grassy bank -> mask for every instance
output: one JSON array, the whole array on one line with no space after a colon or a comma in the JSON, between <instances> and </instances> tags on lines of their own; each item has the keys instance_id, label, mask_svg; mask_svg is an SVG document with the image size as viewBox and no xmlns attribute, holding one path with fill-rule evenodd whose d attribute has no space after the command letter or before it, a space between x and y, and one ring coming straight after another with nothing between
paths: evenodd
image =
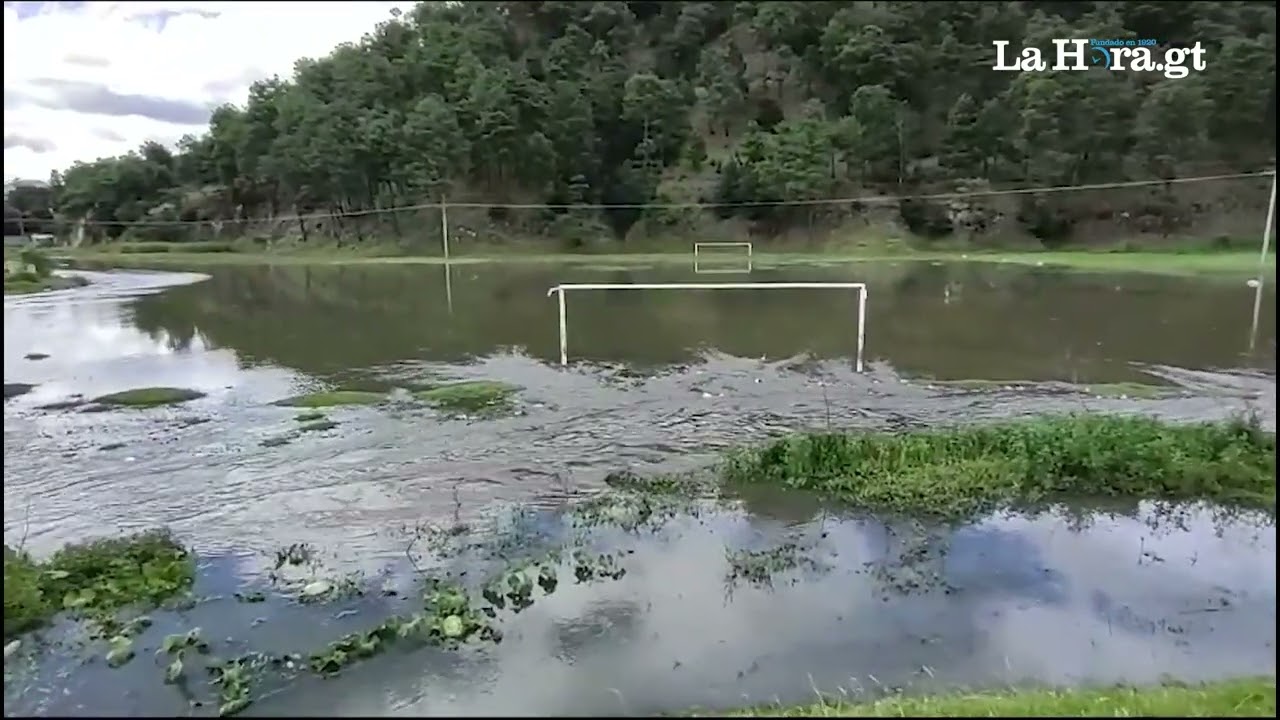
<instances>
[{"instance_id":1,"label":"grassy bank","mask_svg":"<svg viewBox=\"0 0 1280 720\"><path fill-rule=\"evenodd\" d=\"M766 707L730 712L729 716L748 717L1104 717L1274 717L1276 713L1276 686L1274 677L1236 679L1191 686L1120 687L1061 690L1033 690L910 697L893 697L867 703L834 700L792 707Z\"/></svg>"},{"instance_id":2,"label":"grassy bank","mask_svg":"<svg viewBox=\"0 0 1280 720\"><path fill-rule=\"evenodd\" d=\"M831 248L823 250L798 249L786 251L757 250L753 257L754 267L761 268L819 263L914 261L987 262L1057 267L1096 272L1144 272L1181 275L1201 274L1276 275L1275 254L1270 255L1266 266L1261 265L1256 251L1191 250L1179 252L1132 251L1054 251L1032 252L916 251L901 245L888 245L878 248ZM288 247L273 252L229 243L123 243L61 252L58 257L126 266L169 266L192 267L247 264L444 264L444 259L437 255L409 255L393 247L375 245L353 249ZM552 253L519 248L488 249L484 251L454 253L451 263L546 263L569 262L622 265L685 264L692 262L688 245L662 252Z\"/></svg>"},{"instance_id":3,"label":"grassy bank","mask_svg":"<svg viewBox=\"0 0 1280 720\"><path fill-rule=\"evenodd\" d=\"M6 248L4 255L4 294L9 295L18 295L83 286L88 283L83 277L58 275L54 274L53 262L42 252L33 248L18 250Z\"/></svg>"},{"instance_id":4,"label":"grassy bank","mask_svg":"<svg viewBox=\"0 0 1280 720\"><path fill-rule=\"evenodd\" d=\"M722 466L723 477L733 483L759 483L817 492L871 511L963 520L1000 509L1037 506L1063 499L1108 498L1178 501L1211 501L1225 506L1275 512L1276 435L1262 431L1255 420L1180 425L1137 416L1075 415L1040 418L989 425L925 430L906 433L799 434L730 454Z\"/></svg>"}]
</instances>

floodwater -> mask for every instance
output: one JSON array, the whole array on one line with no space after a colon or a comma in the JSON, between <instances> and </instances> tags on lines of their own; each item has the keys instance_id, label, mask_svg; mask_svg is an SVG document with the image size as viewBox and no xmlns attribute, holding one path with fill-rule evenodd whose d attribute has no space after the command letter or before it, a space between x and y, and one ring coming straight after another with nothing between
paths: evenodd
<instances>
[{"instance_id":1,"label":"floodwater","mask_svg":"<svg viewBox=\"0 0 1280 720\"><path fill-rule=\"evenodd\" d=\"M318 547L331 572L403 573L407 527L448 518L476 523L520 506L554 517L566 502L596 491L609 470L676 471L705 466L725 447L802 427L905 427L1089 408L1204 420L1250 409L1275 428L1275 294L1266 287L1257 327L1252 322L1254 291L1241 278L1208 281L969 264L902 263L757 269L749 275L695 275L691 269L510 265L213 268L202 275L139 271L94 273L90 287L5 300L5 382L33 386L5 403L5 541L42 553L87 536L166 524L210 561L202 582L224 587L259 582L274 550L299 541ZM483 650L384 655L326 682L298 678L252 707L251 713L436 714L636 713L811 698L815 692L897 685L1152 680L1164 672L1184 678L1274 670L1275 528L1192 517L1186 530L1156 533L1133 512L1080 531L1061 518L1000 518L947 535L946 577L957 589L883 598L865 564L886 553L884 526L864 519L824 517L818 553L831 568L792 586L724 592L725 544L751 546L788 532L819 537L813 507L757 498L742 509L677 521L666 537L638 543L622 581L559 591L509 623L505 643ZM294 427L295 412L269 403L323 385L391 387L423 378L490 378L520 385L520 415L496 420L445 419L408 404L335 409L336 429L271 448L261 443ZM179 712L180 695L158 682L163 669L144 658L119 671L46 662L26 693L6 688L6 713ZM196 623L225 635L250 635L248 612L271 618L253 631L279 645L337 635L388 609L382 599L362 601L354 618L212 601L170 622ZM850 290L582 291L568 293L568 368L560 367L556 300L545 295L556 284L749 281L865 282L869 289L864 373L855 373L856 295ZM175 408L87 413L48 405L136 386L194 387L208 396ZM1169 391L1147 400L1086 392L1084 385L1127 381L1163 382ZM931 379L1037 383L977 390L930 383ZM334 626L321 633L289 626L303 621Z\"/></svg>"},{"instance_id":2,"label":"floodwater","mask_svg":"<svg viewBox=\"0 0 1280 720\"><path fill-rule=\"evenodd\" d=\"M755 510L719 510L699 516L686 515L632 537L606 527L596 540L624 550L622 579L577 584L563 571L560 586L521 613L500 615L504 640L452 649L393 650L351 667L334 680L282 672L264 674L251 715L621 715L813 700L817 691L873 697L895 690L1039 683L1153 683L1168 675L1189 681L1275 672L1275 531L1193 510L1171 521L1144 506L1125 516L1096 518L1087 529L1061 516L998 517L954 531L889 525L863 518L813 513L801 523ZM137 639L138 658L119 670L53 653L38 655L6 689L6 714L95 715L184 714L187 688L161 685L163 660L150 660L164 635L200 627L214 654L312 652L346 632L368 629L389 614L412 609L413 599L377 597L298 607L279 595L261 604L238 603L230 597L239 557L222 557L207 567L200 591L222 593L186 613L152 613L156 623ZM797 544L810 564L754 584L732 578L727 550L767 550L786 540ZM555 517L544 513L527 525L555 525Z\"/></svg>"}]
</instances>

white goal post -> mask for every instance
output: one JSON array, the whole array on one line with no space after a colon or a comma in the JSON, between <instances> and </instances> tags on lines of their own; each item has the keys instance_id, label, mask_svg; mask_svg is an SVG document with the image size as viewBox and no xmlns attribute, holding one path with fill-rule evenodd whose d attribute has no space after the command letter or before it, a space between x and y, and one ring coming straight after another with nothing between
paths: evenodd
<instances>
[{"instance_id":1,"label":"white goal post","mask_svg":"<svg viewBox=\"0 0 1280 720\"><path fill-rule=\"evenodd\" d=\"M753 269L753 248L751 242L741 241L737 242L694 242L694 272L698 274L727 274L750 273ZM701 269L702 248L721 248L723 247L744 247L746 251L746 270L734 268Z\"/></svg>"},{"instance_id":2,"label":"white goal post","mask_svg":"<svg viewBox=\"0 0 1280 720\"><path fill-rule=\"evenodd\" d=\"M567 344L566 295L568 291L579 290L679 290L762 289L853 289L858 291L857 317L856 372L863 372L863 358L866 334L867 286L863 283L819 282L746 282L742 283L646 283L624 284L561 284L551 288L547 293L547 298L554 294L558 296L560 363L567 366Z\"/></svg>"}]
</instances>

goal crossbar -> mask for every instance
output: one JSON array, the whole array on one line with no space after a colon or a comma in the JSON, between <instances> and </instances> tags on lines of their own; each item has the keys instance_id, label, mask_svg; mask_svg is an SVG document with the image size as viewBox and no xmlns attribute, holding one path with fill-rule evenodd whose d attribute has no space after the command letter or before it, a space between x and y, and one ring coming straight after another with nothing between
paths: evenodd
<instances>
[{"instance_id":1,"label":"goal crossbar","mask_svg":"<svg viewBox=\"0 0 1280 720\"><path fill-rule=\"evenodd\" d=\"M865 283L824 282L745 282L737 283L727 282L723 283L645 283L615 284L605 283L561 284L548 289L547 296L557 295L559 310L559 340L561 365L567 365L567 348L566 295L568 291L579 290L711 290L734 289L852 289L858 291L857 324L856 371L863 372L863 356L865 344L865 327L868 291Z\"/></svg>"}]
</instances>

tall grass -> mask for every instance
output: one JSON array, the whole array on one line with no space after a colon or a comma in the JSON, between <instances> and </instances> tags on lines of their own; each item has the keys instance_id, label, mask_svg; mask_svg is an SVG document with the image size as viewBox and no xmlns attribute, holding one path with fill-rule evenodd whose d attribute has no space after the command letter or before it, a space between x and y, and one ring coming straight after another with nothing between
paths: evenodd
<instances>
[{"instance_id":1,"label":"tall grass","mask_svg":"<svg viewBox=\"0 0 1280 720\"><path fill-rule=\"evenodd\" d=\"M1174 424L1143 417L1068 414L994 424L892 434L883 432L798 434L728 455L722 467L723 477L730 482L766 483L819 492L871 510L961 518L1003 508L1040 504L1066 498L1118 498L1179 501L1205 500L1228 506L1275 511L1276 435L1263 431L1255 418L1214 423Z\"/></svg>"}]
</instances>

